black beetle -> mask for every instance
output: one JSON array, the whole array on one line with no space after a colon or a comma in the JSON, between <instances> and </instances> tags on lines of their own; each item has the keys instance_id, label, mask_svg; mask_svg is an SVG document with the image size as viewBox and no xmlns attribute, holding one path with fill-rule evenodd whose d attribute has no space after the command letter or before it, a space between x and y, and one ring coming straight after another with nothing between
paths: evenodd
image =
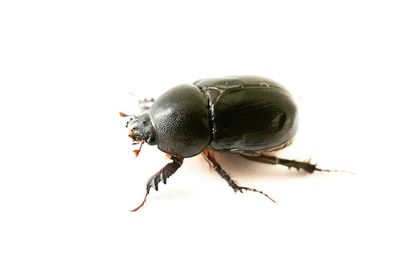
<instances>
[{"instance_id":1,"label":"black beetle","mask_svg":"<svg viewBox=\"0 0 400 258\"><path fill-rule=\"evenodd\" d=\"M152 186L157 192L159 182L166 184L167 179L182 165L184 159L202 153L214 169L235 191L252 191L260 193L272 200L268 195L256 189L237 185L215 159L213 151L236 153L248 159L269 164L278 164L304 170L310 173L317 171L330 171L321 169L310 163L278 158L268 153L284 148L290 144L298 129L298 122L297 107L290 94L286 89L277 83L266 78L254 76L238 76L230 77L198 80L191 85L184 84L171 88L157 99L141 100L144 112L138 116L131 116L126 126L130 131L129 135L133 140L135 144L140 144L139 150L135 150L135 155L139 154L142 144L156 145L162 151L170 155L172 162L168 164L148 180L144 200L133 212L143 206Z\"/></svg>"}]
</instances>

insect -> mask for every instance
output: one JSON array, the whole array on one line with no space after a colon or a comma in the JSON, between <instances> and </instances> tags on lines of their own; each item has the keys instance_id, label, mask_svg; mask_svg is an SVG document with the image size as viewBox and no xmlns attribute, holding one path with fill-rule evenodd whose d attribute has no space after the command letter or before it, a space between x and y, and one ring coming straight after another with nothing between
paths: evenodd
<instances>
[{"instance_id":1,"label":"insect","mask_svg":"<svg viewBox=\"0 0 400 258\"><path fill-rule=\"evenodd\" d=\"M141 147L133 152L138 155L143 144L157 145L158 149L170 155L171 162L167 164L147 181L144 199L133 211L138 211L144 204L152 187L158 192L158 186L161 181L166 184L168 178L172 176L181 166L185 158L191 157L202 153L212 167L228 184L236 192L251 191L259 193L274 201L271 197L258 189L238 185L222 167L215 158L214 152L225 152L234 153L251 160L276 165L291 167L311 173L315 171L331 171L322 169L311 163L279 158L269 153L290 145L298 129L298 117L296 104L288 91L276 82L262 77L252 76L229 77L198 80L192 84L179 85L168 90L157 99L146 99L139 102L144 112L138 116L119 113L124 117L129 118L126 126L129 130L129 137Z\"/></svg>"}]
</instances>

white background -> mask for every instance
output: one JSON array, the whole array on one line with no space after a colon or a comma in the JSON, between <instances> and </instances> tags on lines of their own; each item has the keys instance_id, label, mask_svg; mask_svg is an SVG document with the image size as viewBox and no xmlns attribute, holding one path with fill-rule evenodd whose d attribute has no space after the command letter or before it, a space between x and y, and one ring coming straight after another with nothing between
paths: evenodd
<instances>
[{"instance_id":1,"label":"white background","mask_svg":"<svg viewBox=\"0 0 400 258\"><path fill-rule=\"evenodd\" d=\"M1 1L0 9L0 257L341 257L370 256L399 257L399 220L398 105L400 45L399 33L400 15L394 1L144 1ZM202 78L243 74L260 75L276 80L290 89L298 102L301 114L300 130L293 147L280 155L302 160L312 157L321 167L348 170L356 173L320 173L308 175L280 167L257 164L229 155L218 155L220 161L238 182L261 189L278 201L275 205L264 197L255 193L235 194L208 166L201 156L185 160L183 167L157 192L152 192L145 207L137 213L128 212L142 200L146 179L169 161L155 148L145 146L139 158L134 160L124 120L118 116L118 111L135 112L135 104L130 91L145 97L156 96L170 87Z\"/></svg>"}]
</instances>

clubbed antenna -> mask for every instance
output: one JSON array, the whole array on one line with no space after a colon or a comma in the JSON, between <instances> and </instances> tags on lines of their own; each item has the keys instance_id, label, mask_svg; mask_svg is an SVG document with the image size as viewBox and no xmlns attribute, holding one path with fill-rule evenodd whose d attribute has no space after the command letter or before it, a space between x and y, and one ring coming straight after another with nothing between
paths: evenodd
<instances>
[{"instance_id":1,"label":"clubbed antenna","mask_svg":"<svg viewBox=\"0 0 400 258\"><path fill-rule=\"evenodd\" d=\"M126 114L122 112L119 112L119 115L124 118L129 117L135 118L134 117L136 116L132 115Z\"/></svg>"}]
</instances>

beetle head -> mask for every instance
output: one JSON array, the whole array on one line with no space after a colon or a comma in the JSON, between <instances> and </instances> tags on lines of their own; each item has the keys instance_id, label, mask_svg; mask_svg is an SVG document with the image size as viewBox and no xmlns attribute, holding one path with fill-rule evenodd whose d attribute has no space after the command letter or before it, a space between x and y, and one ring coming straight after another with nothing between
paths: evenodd
<instances>
[{"instance_id":1,"label":"beetle head","mask_svg":"<svg viewBox=\"0 0 400 258\"><path fill-rule=\"evenodd\" d=\"M145 113L139 116L128 116L130 117L126 125L126 127L130 130L128 135L131 139L132 137L133 143L134 145L138 144L143 144L145 142L151 145L152 145L156 144L155 139L154 127L153 126L147 113ZM136 156L139 153L141 146L140 147L138 151L135 151Z\"/></svg>"}]
</instances>

